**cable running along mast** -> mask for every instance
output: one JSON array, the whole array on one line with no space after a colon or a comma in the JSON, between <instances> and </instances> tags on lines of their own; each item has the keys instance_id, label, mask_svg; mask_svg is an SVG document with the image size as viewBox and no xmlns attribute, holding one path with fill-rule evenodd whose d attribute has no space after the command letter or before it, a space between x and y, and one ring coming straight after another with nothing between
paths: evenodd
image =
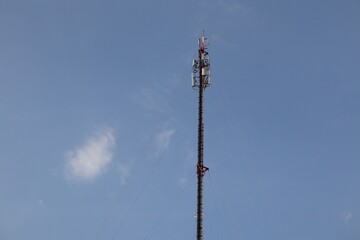
<instances>
[{"instance_id":1,"label":"cable running along mast","mask_svg":"<svg viewBox=\"0 0 360 240\"><path fill-rule=\"evenodd\" d=\"M208 39L204 37L204 32L202 36L198 41L198 60L193 60L192 66L193 70L192 77L192 87L198 89L198 144L197 167L197 203L196 222L197 220L196 229L196 240L202 240L203 238L202 226L203 218L203 204L202 200L203 196L203 177L209 169L204 166L203 156L204 150L204 135L203 112L203 95L205 88L210 86L210 63L209 54L207 51Z\"/></svg>"}]
</instances>

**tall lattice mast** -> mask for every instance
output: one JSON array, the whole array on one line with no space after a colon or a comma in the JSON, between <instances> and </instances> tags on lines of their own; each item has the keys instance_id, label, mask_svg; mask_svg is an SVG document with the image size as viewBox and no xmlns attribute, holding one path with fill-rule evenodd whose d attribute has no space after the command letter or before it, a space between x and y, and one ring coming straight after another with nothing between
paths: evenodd
<instances>
[{"instance_id":1,"label":"tall lattice mast","mask_svg":"<svg viewBox=\"0 0 360 240\"><path fill-rule=\"evenodd\" d=\"M203 95L205 88L210 86L210 64L209 53L207 52L208 40L203 34L201 38L199 38L198 43L198 60L193 60L192 67L193 67L192 80L192 87L198 89L198 139L197 180L197 207L196 218L197 222L196 229L196 240L202 240L203 238L202 224L203 220L203 204L202 200L203 196L203 177L208 168L204 166L204 159L203 155L204 151L204 135L203 112Z\"/></svg>"}]
</instances>

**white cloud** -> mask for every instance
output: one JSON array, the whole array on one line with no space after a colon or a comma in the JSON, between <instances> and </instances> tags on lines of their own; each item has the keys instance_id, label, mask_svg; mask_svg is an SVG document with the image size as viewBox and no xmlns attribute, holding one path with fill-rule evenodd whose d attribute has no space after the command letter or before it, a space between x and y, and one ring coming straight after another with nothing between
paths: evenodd
<instances>
[{"instance_id":1,"label":"white cloud","mask_svg":"<svg viewBox=\"0 0 360 240\"><path fill-rule=\"evenodd\" d=\"M110 128L102 128L95 131L92 136L87 139L83 145L74 150L68 152L66 158L66 162L65 175L68 180L78 180L87 181L92 180L103 172L112 160L113 158L113 152L115 145L115 138L113 130Z\"/></svg>"},{"instance_id":2,"label":"white cloud","mask_svg":"<svg viewBox=\"0 0 360 240\"><path fill-rule=\"evenodd\" d=\"M159 132L156 136L156 141L157 147L161 150L166 150L168 147L172 136L175 132L175 129L170 129L172 130L165 130L161 132Z\"/></svg>"}]
</instances>

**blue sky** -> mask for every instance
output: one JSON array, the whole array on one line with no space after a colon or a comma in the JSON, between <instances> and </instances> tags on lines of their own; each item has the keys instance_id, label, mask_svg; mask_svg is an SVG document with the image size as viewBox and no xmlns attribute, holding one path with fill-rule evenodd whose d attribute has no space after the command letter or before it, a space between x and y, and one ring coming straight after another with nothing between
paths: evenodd
<instances>
[{"instance_id":1,"label":"blue sky","mask_svg":"<svg viewBox=\"0 0 360 240\"><path fill-rule=\"evenodd\" d=\"M212 85L205 93L205 164L211 169L204 179L205 196L204 239L330 240L341 239L354 240L360 238L360 5L360 1L228 0L176 1L110 1L0 0L0 238L8 240L19 239L55 240L92 239L195 239L197 92L191 89L191 60L197 56L197 39L204 29L210 41L209 49L212 67Z\"/></svg>"}]
</instances>

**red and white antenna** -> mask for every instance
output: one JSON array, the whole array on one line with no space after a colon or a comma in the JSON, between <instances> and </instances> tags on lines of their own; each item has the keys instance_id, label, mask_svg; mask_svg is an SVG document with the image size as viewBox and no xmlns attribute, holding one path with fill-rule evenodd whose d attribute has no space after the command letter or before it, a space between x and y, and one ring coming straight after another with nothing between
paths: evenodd
<instances>
[{"instance_id":1,"label":"red and white antenna","mask_svg":"<svg viewBox=\"0 0 360 240\"><path fill-rule=\"evenodd\" d=\"M202 240L203 238L202 226L203 218L203 204L202 200L203 196L203 177L209 169L204 166L204 135L203 112L203 95L205 88L210 86L210 61L209 54L207 51L208 39L204 37L204 32L202 36L198 41L198 59L193 60L192 65L193 70L192 73L192 88L198 88L198 146L197 165L196 169L197 173L197 208L196 217L197 221L196 228L196 240Z\"/></svg>"}]
</instances>

